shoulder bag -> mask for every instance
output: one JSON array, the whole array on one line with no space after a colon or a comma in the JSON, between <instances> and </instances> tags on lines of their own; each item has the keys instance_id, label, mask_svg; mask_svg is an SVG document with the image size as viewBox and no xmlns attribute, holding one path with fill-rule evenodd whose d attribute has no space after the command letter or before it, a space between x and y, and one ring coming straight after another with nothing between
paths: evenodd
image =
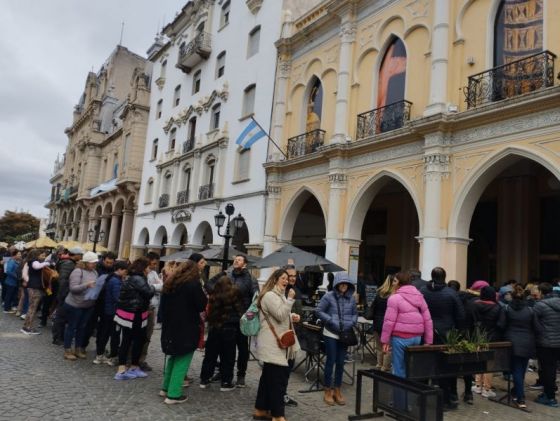
<instances>
[{"instance_id":1,"label":"shoulder bag","mask_svg":"<svg viewBox=\"0 0 560 421\"><path fill-rule=\"evenodd\" d=\"M287 349L295 344L295 333L292 327L291 314L289 319L290 321L290 329L284 332L279 336L277 334L272 324L269 320L267 314L263 311L263 315L265 319L277 341L279 348L283 349Z\"/></svg>"},{"instance_id":2,"label":"shoulder bag","mask_svg":"<svg viewBox=\"0 0 560 421\"><path fill-rule=\"evenodd\" d=\"M343 326L341 312L340 308L339 299L335 297L338 311L339 321L339 330L338 334L339 338L339 342L347 346L354 346L358 344L358 340L353 328L348 329L350 330L344 331Z\"/></svg>"}]
</instances>

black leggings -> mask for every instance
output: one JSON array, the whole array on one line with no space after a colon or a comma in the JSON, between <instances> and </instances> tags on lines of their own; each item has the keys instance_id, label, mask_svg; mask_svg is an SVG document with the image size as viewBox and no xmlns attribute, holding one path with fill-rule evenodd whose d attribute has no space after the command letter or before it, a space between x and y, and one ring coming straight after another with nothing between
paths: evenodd
<instances>
[{"instance_id":1,"label":"black leggings","mask_svg":"<svg viewBox=\"0 0 560 421\"><path fill-rule=\"evenodd\" d=\"M122 337L118 355L119 361L119 365L126 365L129 350L132 345L131 356L131 365L138 366L143 346L146 340L146 327L142 328L142 324L141 313L136 313L133 321L132 328L117 326L121 331Z\"/></svg>"},{"instance_id":2,"label":"black leggings","mask_svg":"<svg viewBox=\"0 0 560 421\"><path fill-rule=\"evenodd\" d=\"M290 366L281 366L269 363L264 363L262 372L259 383L255 407L258 410L266 411L270 409L272 417L283 417L285 408L284 396L286 393L290 371Z\"/></svg>"}]
</instances>

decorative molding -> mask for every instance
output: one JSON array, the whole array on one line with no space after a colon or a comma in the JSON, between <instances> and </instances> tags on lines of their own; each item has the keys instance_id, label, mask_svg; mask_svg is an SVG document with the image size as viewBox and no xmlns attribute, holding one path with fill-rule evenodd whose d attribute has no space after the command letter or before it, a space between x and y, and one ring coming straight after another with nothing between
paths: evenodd
<instances>
[{"instance_id":1,"label":"decorative molding","mask_svg":"<svg viewBox=\"0 0 560 421\"><path fill-rule=\"evenodd\" d=\"M282 190L280 186L276 185L268 184L267 187L267 191L269 195L280 195Z\"/></svg>"},{"instance_id":2,"label":"decorative molding","mask_svg":"<svg viewBox=\"0 0 560 421\"><path fill-rule=\"evenodd\" d=\"M423 146L421 142L415 142L388 148L378 151L368 153L353 157L348 160L348 168L364 165L368 165L391 160L417 155L421 155L423 152Z\"/></svg>"},{"instance_id":3,"label":"decorative molding","mask_svg":"<svg viewBox=\"0 0 560 421\"><path fill-rule=\"evenodd\" d=\"M278 65L279 77L282 78L289 78L292 67L291 60L283 59L285 60L280 60Z\"/></svg>"},{"instance_id":4,"label":"decorative molding","mask_svg":"<svg viewBox=\"0 0 560 421\"><path fill-rule=\"evenodd\" d=\"M309 166L292 171L288 173L282 174L280 182L285 182L322 175L328 174L328 164L314 165L310 164Z\"/></svg>"},{"instance_id":5,"label":"decorative molding","mask_svg":"<svg viewBox=\"0 0 560 421\"><path fill-rule=\"evenodd\" d=\"M355 41L357 29L355 22L349 21L350 22L346 22L341 26L340 31L340 37L342 42L345 43L351 43Z\"/></svg>"},{"instance_id":6,"label":"decorative molding","mask_svg":"<svg viewBox=\"0 0 560 421\"><path fill-rule=\"evenodd\" d=\"M405 6L405 7L409 12L412 15L413 19L423 18L428 16L429 12L430 4L430 0L413 0L413 1Z\"/></svg>"},{"instance_id":7,"label":"decorative molding","mask_svg":"<svg viewBox=\"0 0 560 421\"><path fill-rule=\"evenodd\" d=\"M330 183L332 187L340 187L345 185L347 181L348 178L346 174L342 173L332 173L328 175L329 183Z\"/></svg>"},{"instance_id":8,"label":"decorative molding","mask_svg":"<svg viewBox=\"0 0 560 421\"><path fill-rule=\"evenodd\" d=\"M263 0L246 0L246 5L251 13L254 15L256 15L258 13L262 6L263 2Z\"/></svg>"},{"instance_id":9,"label":"decorative molding","mask_svg":"<svg viewBox=\"0 0 560 421\"><path fill-rule=\"evenodd\" d=\"M382 20L377 20L362 28L360 32L359 38L359 42L360 48L364 48L366 46L373 46L375 41L375 37L379 26Z\"/></svg>"},{"instance_id":10,"label":"decorative molding","mask_svg":"<svg viewBox=\"0 0 560 421\"><path fill-rule=\"evenodd\" d=\"M446 154L439 153L427 154L429 155L424 156L425 178L427 180L436 180L446 178L449 176L449 170L450 156Z\"/></svg>"},{"instance_id":11,"label":"decorative molding","mask_svg":"<svg viewBox=\"0 0 560 421\"><path fill-rule=\"evenodd\" d=\"M159 89L160 90L162 90L165 84L166 78L164 77L160 77L155 80L155 83Z\"/></svg>"}]
</instances>

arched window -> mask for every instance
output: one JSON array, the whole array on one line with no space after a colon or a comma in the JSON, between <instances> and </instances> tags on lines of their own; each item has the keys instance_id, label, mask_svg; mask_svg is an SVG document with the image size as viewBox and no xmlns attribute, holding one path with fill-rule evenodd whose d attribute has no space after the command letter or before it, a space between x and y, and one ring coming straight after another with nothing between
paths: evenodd
<instances>
[{"instance_id":1,"label":"arched window","mask_svg":"<svg viewBox=\"0 0 560 421\"><path fill-rule=\"evenodd\" d=\"M162 109L163 99L161 99L157 102L156 111L156 120L160 118L161 118L162 113Z\"/></svg>"},{"instance_id":2,"label":"arched window","mask_svg":"<svg viewBox=\"0 0 560 421\"><path fill-rule=\"evenodd\" d=\"M306 133L315 130L320 129L321 125L322 108L323 96L323 90L321 82L317 77L314 77L309 94L307 102L306 127Z\"/></svg>"},{"instance_id":3,"label":"arched window","mask_svg":"<svg viewBox=\"0 0 560 421\"><path fill-rule=\"evenodd\" d=\"M165 78L166 74L167 60L164 60L161 65L160 73L160 77L163 78Z\"/></svg>"},{"instance_id":4,"label":"arched window","mask_svg":"<svg viewBox=\"0 0 560 421\"><path fill-rule=\"evenodd\" d=\"M248 36L247 57L248 58L252 57L254 55L259 52L260 35L261 29L260 25L252 29Z\"/></svg>"},{"instance_id":5,"label":"arched window","mask_svg":"<svg viewBox=\"0 0 560 421\"><path fill-rule=\"evenodd\" d=\"M177 85L174 91L174 98L173 102L174 106L178 106L180 102L181 90L181 85Z\"/></svg>"},{"instance_id":6,"label":"arched window","mask_svg":"<svg viewBox=\"0 0 560 421\"><path fill-rule=\"evenodd\" d=\"M173 128L170 133L169 146L169 150L175 150L176 141L176 137L177 129L175 128Z\"/></svg>"},{"instance_id":7,"label":"arched window","mask_svg":"<svg viewBox=\"0 0 560 421\"><path fill-rule=\"evenodd\" d=\"M164 176L163 189L162 193L165 194L169 194L171 189L171 183L173 175L171 172L166 172Z\"/></svg>"},{"instance_id":8,"label":"arched window","mask_svg":"<svg viewBox=\"0 0 560 421\"><path fill-rule=\"evenodd\" d=\"M152 147L151 156L151 160L153 160L157 159L158 149L158 140L157 138L153 140Z\"/></svg>"},{"instance_id":9,"label":"arched window","mask_svg":"<svg viewBox=\"0 0 560 421\"><path fill-rule=\"evenodd\" d=\"M383 107L390 104L404 100L405 89L406 63L407 58L404 44L399 38L395 37L389 46L382 61L379 72L377 99L377 108Z\"/></svg>"},{"instance_id":10,"label":"arched window","mask_svg":"<svg viewBox=\"0 0 560 421\"><path fill-rule=\"evenodd\" d=\"M199 92L200 91L201 81L201 70L197 70L194 74L193 77L192 94L195 94Z\"/></svg>"},{"instance_id":11,"label":"arched window","mask_svg":"<svg viewBox=\"0 0 560 421\"><path fill-rule=\"evenodd\" d=\"M230 7L230 1L228 0L222 5L222 8L220 22L220 28L224 27L225 26L229 23Z\"/></svg>"},{"instance_id":12,"label":"arched window","mask_svg":"<svg viewBox=\"0 0 560 421\"><path fill-rule=\"evenodd\" d=\"M212 107L211 124L210 130L214 130L219 128L220 122L220 118L221 104L217 103L219 104L216 104Z\"/></svg>"},{"instance_id":13,"label":"arched window","mask_svg":"<svg viewBox=\"0 0 560 421\"><path fill-rule=\"evenodd\" d=\"M217 57L216 62L216 73L215 78L217 79L221 77L225 72L226 51L222 51Z\"/></svg>"},{"instance_id":14,"label":"arched window","mask_svg":"<svg viewBox=\"0 0 560 421\"><path fill-rule=\"evenodd\" d=\"M250 115L254 113L254 109L256 89L256 85L253 84L244 89L244 94L242 108L242 117Z\"/></svg>"},{"instance_id":15,"label":"arched window","mask_svg":"<svg viewBox=\"0 0 560 421\"><path fill-rule=\"evenodd\" d=\"M145 203L150 203L152 202L153 190L154 181L153 178L150 177L148 180L145 195Z\"/></svg>"}]
</instances>

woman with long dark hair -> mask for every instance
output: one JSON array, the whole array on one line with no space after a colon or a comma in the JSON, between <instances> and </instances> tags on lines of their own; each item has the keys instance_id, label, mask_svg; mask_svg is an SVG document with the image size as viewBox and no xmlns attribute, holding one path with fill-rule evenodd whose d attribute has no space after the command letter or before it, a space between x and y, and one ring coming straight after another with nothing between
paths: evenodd
<instances>
[{"instance_id":1,"label":"woman with long dark hair","mask_svg":"<svg viewBox=\"0 0 560 421\"><path fill-rule=\"evenodd\" d=\"M233 284L231 279L227 276L222 276L215 285L209 299L207 319L209 329L206 341L205 353L200 376L200 387L205 388L210 384L210 380L214 372L218 355L220 361L221 391L229 391L234 390L236 386L232 383L236 349L236 334L243 311L240 291Z\"/></svg>"},{"instance_id":2,"label":"woman with long dark hair","mask_svg":"<svg viewBox=\"0 0 560 421\"><path fill-rule=\"evenodd\" d=\"M263 368L259 383L253 419L264 420L284 421L285 402L284 398L287 388L290 370L288 359L294 359L299 347L297 340L294 345L286 349L280 348L274 332L279 336L291 328L291 321L299 320L299 316L290 312L295 301L295 291L291 288L286 299L285 292L288 282L288 273L281 268L272 273L263 287L257 302L261 326L257 337L259 358L263 363Z\"/></svg>"},{"instance_id":3,"label":"woman with long dark hair","mask_svg":"<svg viewBox=\"0 0 560 421\"><path fill-rule=\"evenodd\" d=\"M165 398L165 404L175 404L184 402L188 399L182 392L183 381L189 368L198 343L200 328L200 314L205 308L207 304L207 299L202 289L199 269L196 263L189 260L178 265L173 273L165 280L162 291L162 325L161 342L162 350L166 356L164 379L160 395Z\"/></svg>"},{"instance_id":4,"label":"woman with long dark hair","mask_svg":"<svg viewBox=\"0 0 560 421\"><path fill-rule=\"evenodd\" d=\"M122 335L118 356L119 364L114 380L123 380L148 377L146 373L139 368L139 361L146 338L149 304L155 292L154 287L148 284L147 275L150 270L149 265L149 259L142 257L135 260L128 269L129 277L122 283L114 321L120 328ZM127 358L131 347L131 364L128 371L126 367Z\"/></svg>"}]
</instances>

